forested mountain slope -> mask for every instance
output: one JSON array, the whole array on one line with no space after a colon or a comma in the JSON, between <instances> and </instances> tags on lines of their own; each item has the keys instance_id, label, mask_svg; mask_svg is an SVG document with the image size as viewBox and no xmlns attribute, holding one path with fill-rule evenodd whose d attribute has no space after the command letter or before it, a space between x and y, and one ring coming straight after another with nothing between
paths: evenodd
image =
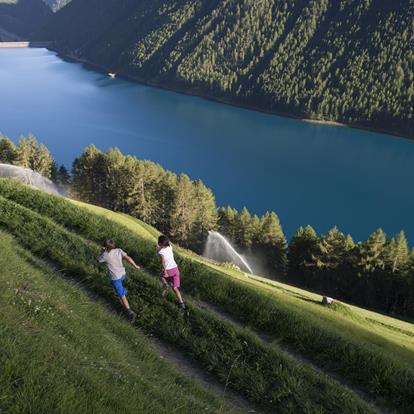
<instances>
[{"instance_id":1,"label":"forested mountain slope","mask_svg":"<svg viewBox=\"0 0 414 414\"><path fill-rule=\"evenodd\" d=\"M158 85L175 88L265 110L369 126L414 136L414 32L413 28L414 4L413 0L320 0L316 1L262 0L180 0L169 2L162 0L122 0L75 0L57 14L42 32L43 37L56 40L57 49L111 69Z\"/></svg>"},{"instance_id":2,"label":"forested mountain slope","mask_svg":"<svg viewBox=\"0 0 414 414\"><path fill-rule=\"evenodd\" d=\"M0 32L5 31L24 37L30 36L33 31L43 24L46 19L51 15L50 9L44 4L42 0L0 0ZM0 36L0 42L2 39L1 34Z\"/></svg>"}]
</instances>

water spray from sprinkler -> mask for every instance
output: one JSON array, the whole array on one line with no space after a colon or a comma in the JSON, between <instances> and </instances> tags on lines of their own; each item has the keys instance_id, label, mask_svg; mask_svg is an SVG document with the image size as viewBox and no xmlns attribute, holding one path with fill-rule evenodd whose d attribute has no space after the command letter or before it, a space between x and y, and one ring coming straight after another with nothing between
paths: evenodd
<instances>
[{"instance_id":1,"label":"water spray from sprinkler","mask_svg":"<svg viewBox=\"0 0 414 414\"><path fill-rule=\"evenodd\" d=\"M247 261L240 255L226 238L218 232L214 231L209 231L208 234L209 234L205 248L203 256L210 259L214 260L218 262L230 262L246 270L252 275L253 271Z\"/></svg>"},{"instance_id":2,"label":"water spray from sprinkler","mask_svg":"<svg viewBox=\"0 0 414 414\"><path fill-rule=\"evenodd\" d=\"M44 177L40 174L30 169L12 165L0 163L0 177L5 178L12 178L18 181L31 186L39 189L50 194L59 194L58 188L56 186L52 181Z\"/></svg>"}]
</instances>

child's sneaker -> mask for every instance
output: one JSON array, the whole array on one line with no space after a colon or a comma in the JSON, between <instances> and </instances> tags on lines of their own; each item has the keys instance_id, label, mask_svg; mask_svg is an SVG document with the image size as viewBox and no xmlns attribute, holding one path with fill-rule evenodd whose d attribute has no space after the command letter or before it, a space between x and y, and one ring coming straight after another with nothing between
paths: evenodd
<instances>
[{"instance_id":1,"label":"child's sneaker","mask_svg":"<svg viewBox=\"0 0 414 414\"><path fill-rule=\"evenodd\" d=\"M182 302L178 304L178 307L183 310L187 309L186 308L185 304L186 303Z\"/></svg>"},{"instance_id":2,"label":"child's sneaker","mask_svg":"<svg viewBox=\"0 0 414 414\"><path fill-rule=\"evenodd\" d=\"M131 324L134 324L136 319L137 315L135 312L130 309L128 309L128 318Z\"/></svg>"}]
</instances>

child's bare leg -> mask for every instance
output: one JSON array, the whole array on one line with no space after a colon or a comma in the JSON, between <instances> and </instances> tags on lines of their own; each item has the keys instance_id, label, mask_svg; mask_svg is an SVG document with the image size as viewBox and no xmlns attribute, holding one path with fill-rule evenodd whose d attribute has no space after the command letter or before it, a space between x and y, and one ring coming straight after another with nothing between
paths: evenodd
<instances>
[{"instance_id":1,"label":"child's bare leg","mask_svg":"<svg viewBox=\"0 0 414 414\"><path fill-rule=\"evenodd\" d=\"M165 297L167 295L169 286L167 281L166 278L161 276L160 279L161 283L163 287L162 296Z\"/></svg>"},{"instance_id":2,"label":"child's bare leg","mask_svg":"<svg viewBox=\"0 0 414 414\"><path fill-rule=\"evenodd\" d=\"M121 302L123 306L126 310L128 315L129 321L133 324L135 321L137 315L136 314L130 307L129 302L126 296L122 296L120 299Z\"/></svg>"},{"instance_id":3,"label":"child's bare leg","mask_svg":"<svg viewBox=\"0 0 414 414\"><path fill-rule=\"evenodd\" d=\"M122 296L121 298L120 296L120 301L123 306L127 311L128 309L129 311L130 307L128 300L126 296Z\"/></svg>"},{"instance_id":4,"label":"child's bare leg","mask_svg":"<svg viewBox=\"0 0 414 414\"><path fill-rule=\"evenodd\" d=\"M173 287L173 290L180 304L184 302L183 301L181 294L179 290L179 288L175 287Z\"/></svg>"},{"instance_id":5,"label":"child's bare leg","mask_svg":"<svg viewBox=\"0 0 414 414\"><path fill-rule=\"evenodd\" d=\"M160 278L161 284L162 284L164 288L168 288L168 286L169 286L167 281L165 277L161 276Z\"/></svg>"}]
</instances>

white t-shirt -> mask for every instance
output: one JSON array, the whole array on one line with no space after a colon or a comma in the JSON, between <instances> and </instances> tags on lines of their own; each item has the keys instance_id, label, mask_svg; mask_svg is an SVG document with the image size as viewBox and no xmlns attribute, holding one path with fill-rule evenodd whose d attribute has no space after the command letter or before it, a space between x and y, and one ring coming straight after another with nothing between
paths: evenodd
<instances>
[{"instance_id":1,"label":"white t-shirt","mask_svg":"<svg viewBox=\"0 0 414 414\"><path fill-rule=\"evenodd\" d=\"M109 251L109 252L105 250L99 257L98 255L98 261L101 263L106 263L112 280L117 280L126 274L126 272L122 259L128 255L122 249L116 248Z\"/></svg>"},{"instance_id":2,"label":"white t-shirt","mask_svg":"<svg viewBox=\"0 0 414 414\"><path fill-rule=\"evenodd\" d=\"M171 246L161 248L158 252L159 256L163 256L164 260L165 270L169 270L177 268L178 266L174 259L173 251Z\"/></svg>"}]
</instances>

